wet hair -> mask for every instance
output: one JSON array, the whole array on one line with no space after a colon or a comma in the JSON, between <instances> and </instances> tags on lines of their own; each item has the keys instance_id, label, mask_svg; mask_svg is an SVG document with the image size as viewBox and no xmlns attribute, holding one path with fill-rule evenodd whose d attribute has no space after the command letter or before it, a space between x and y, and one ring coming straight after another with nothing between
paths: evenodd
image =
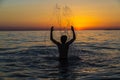
<instances>
[{"instance_id":1,"label":"wet hair","mask_svg":"<svg viewBox=\"0 0 120 80\"><path fill-rule=\"evenodd\" d=\"M67 41L67 36L66 35L62 35L61 38L61 42L64 43Z\"/></svg>"}]
</instances>

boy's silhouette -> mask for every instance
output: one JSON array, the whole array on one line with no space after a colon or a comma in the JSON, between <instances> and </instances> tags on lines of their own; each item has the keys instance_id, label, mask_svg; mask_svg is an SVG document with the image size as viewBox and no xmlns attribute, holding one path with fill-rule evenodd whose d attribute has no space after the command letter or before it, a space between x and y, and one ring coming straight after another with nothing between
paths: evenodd
<instances>
[{"instance_id":1,"label":"boy's silhouette","mask_svg":"<svg viewBox=\"0 0 120 80\"><path fill-rule=\"evenodd\" d=\"M63 62L64 61L66 60L66 62L68 58L68 54L69 46L72 42L73 43L76 38L75 31L74 33L74 29L71 25L71 29L73 33L73 38L69 41L67 43L67 36L66 35L62 35L61 38L61 43L57 41L53 38L53 35L54 27L51 27L51 31L50 36L51 41L57 45L58 46L59 54L59 60Z\"/></svg>"}]
</instances>

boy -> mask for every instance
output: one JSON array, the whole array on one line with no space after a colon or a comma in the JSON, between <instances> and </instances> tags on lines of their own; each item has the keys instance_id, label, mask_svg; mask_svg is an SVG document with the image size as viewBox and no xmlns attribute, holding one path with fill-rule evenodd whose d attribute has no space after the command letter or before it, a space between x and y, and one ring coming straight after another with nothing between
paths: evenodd
<instances>
[{"instance_id":1,"label":"boy","mask_svg":"<svg viewBox=\"0 0 120 80\"><path fill-rule=\"evenodd\" d=\"M62 61L67 61L68 59L68 55L69 45L73 43L75 41L76 37L73 26L71 26L71 29L73 34L73 38L69 41L67 43L67 36L66 35L62 35L61 38L61 43L57 41L53 38L53 35L54 27L51 27L51 29L50 38L53 43L57 45L59 53L59 59L60 63Z\"/></svg>"}]
</instances>

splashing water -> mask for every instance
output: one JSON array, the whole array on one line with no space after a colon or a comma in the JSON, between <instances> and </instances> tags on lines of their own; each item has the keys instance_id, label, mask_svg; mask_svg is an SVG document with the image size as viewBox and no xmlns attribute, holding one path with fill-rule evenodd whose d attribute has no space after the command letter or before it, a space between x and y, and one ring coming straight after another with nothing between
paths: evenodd
<instances>
[{"instance_id":1,"label":"splashing water","mask_svg":"<svg viewBox=\"0 0 120 80\"><path fill-rule=\"evenodd\" d=\"M57 34L59 35L54 35L54 38L58 41L60 42L60 38L62 35L66 35L68 37L68 41L72 38L73 34L72 36L72 32L73 31L69 30L73 24L72 17L73 19L72 12L72 11L70 7L66 5L64 6L59 5L61 4L56 4L54 8L54 12L52 16L54 16L54 19L53 24L55 29L58 28L59 28L59 31L54 31L54 34L58 33ZM79 55L77 54L82 52L79 50L79 52L74 44L73 43L70 47L69 52L69 57L70 55L77 56Z\"/></svg>"}]
</instances>

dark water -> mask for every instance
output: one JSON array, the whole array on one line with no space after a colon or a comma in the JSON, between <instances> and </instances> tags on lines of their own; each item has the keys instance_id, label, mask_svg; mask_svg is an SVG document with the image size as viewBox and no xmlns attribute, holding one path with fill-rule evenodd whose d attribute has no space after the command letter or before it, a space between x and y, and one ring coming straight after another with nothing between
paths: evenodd
<instances>
[{"instance_id":1,"label":"dark water","mask_svg":"<svg viewBox=\"0 0 120 80\"><path fill-rule=\"evenodd\" d=\"M0 80L120 80L120 31L118 30L116 31L78 31L76 32L77 36L77 39L74 44L71 45L69 53L69 62L65 65L60 64L58 61L58 54L56 46L49 40L49 31L28 31L0 32ZM55 36L57 40L58 38L59 40L60 32L55 32Z\"/></svg>"}]
</instances>

